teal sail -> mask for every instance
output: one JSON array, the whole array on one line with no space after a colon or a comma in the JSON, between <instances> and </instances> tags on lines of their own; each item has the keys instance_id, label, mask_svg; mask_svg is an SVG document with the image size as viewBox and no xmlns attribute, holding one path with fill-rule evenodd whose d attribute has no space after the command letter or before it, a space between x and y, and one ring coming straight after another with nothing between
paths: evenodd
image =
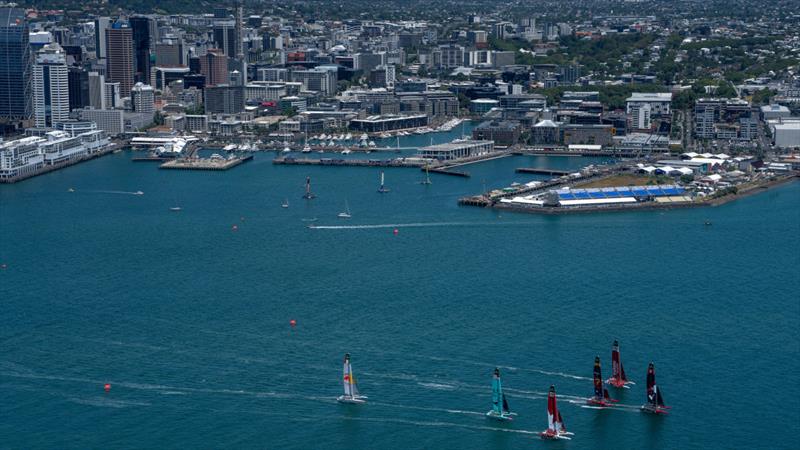
<instances>
[{"instance_id":1,"label":"teal sail","mask_svg":"<svg viewBox=\"0 0 800 450\"><path fill-rule=\"evenodd\" d=\"M500 376L499 369L496 368L493 375L492 384L492 409L496 414L501 414L507 410L507 404L505 401L505 397L502 391L502 382Z\"/></svg>"}]
</instances>

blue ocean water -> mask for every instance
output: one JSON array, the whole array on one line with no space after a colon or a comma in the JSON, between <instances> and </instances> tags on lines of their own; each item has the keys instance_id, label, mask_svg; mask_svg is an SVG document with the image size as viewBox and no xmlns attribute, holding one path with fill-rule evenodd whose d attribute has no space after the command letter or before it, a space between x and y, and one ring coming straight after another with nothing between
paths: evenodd
<instances>
[{"instance_id":1,"label":"blue ocean water","mask_svg":"<svg viewBox=\"0 0 800 450\"><path fill-rule=\"evenodd\" d=\"M132 163L126 151L0 189L0 321L0 448L448 448L471 449L530 448L794 448L800 428L797 374L800 369L800 276L800 182L715 208L631 213L543 217L456 206L457 197L536 178L514 174L514 167L577 168L600 159L511 157L465 167L473 176L467 179L432 174L432 186L418 184L425 174L413 169L385 169L389 194L376 193L380 169L272 166L270 153L225 173L166 171L148 163ZM653 361L671 415L653 418L627 407L601 411L583 408L579 399L590 395L593 357L601 355L605 376L610 375L610 346L615 337L621 342L623 363L634 387L613 393L627 406L643 403L646 363ZM546 427L546 390L555 383L566 425L575 435L571 442L540 442L536 434ZM519 415L512 424L491 423L482 415L490 409L492 369L500 365L510 405ZM356 407L339 405L342 355L351 352L356 376L370 403ZM319 198L309 202L300 199L308 175ZM353 217L347 221L336 217L347 201Z\"/></svg>"}]
</instances>

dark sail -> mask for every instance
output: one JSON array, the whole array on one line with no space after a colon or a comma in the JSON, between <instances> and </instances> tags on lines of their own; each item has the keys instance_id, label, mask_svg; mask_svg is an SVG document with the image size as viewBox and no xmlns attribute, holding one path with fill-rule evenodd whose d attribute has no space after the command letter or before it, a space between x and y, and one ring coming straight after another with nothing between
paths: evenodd
<instances>
[{"instance_id":1,"label":"dark sail","mask_svg":"<svg viewBox=\"0 0 800 450\"><path fill-rule=\"evenodd\" d=\"M510 412L510 410L505 394L503 394L502 397L502 410L505 414L506 413Z\"/></svg>"},{"instance_id":2,"label":"dark sail","mask_svg":"<svg viewBox=\"0 0 800 450\"><path fill-rule=\"evenodd\" d=\"M595 358L593 379L594 387L594 396L598 398L603 398L603 383L599 355Z\"/></svg>"}]
</instances>

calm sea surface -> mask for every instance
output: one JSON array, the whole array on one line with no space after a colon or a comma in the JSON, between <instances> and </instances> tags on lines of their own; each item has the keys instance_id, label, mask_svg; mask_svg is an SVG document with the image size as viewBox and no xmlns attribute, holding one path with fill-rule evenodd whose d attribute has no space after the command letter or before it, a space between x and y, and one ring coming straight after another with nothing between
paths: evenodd
<instances>
[{"instance_id":1,"label":"calm sea surface","mask_svg":"<svg viewBox=\"0 0 800 450\"><path fill-rule=\"evenodd\" d=\"M800 299L800 182L713 209L543 217L456 206L457 197L536 178L514 174L514 167L578 168L601 159L512 157L464 167L471 179L432 175L432 186L418 184L425 174L413 169L386 169L387 195L376 193L380 169L272 166L270 153L227 172L164 171L149 163L133 163L125 151L14 185L0 186L0 308L0 448L287 448L364 449L646 448L665 449L794 448L800 431ZM610 346L615 337L621 342L623 364L636 386L611 393L631 407L600 411L581 407L580 397L590 396L593 356L601 355L605 376L610 375ZM555 383L565 423L576 434L571 442L540 442L536 433L546 427L546 390ZM673 412L667 417L647 417L633 408L643 403L647 362L655 361L658 381ZM482 416L491 406L491 371L500 365L511 408L519 414L513 424L496 424ZM351 352L355 374L370 403L355 407L338 404L343 353ZM309 202L300 199L308 175L319 198ZM431 138L412 136L400 145L423 145ZM347 201L353 218L336 218Z\"/></svg>"}]
</instances>

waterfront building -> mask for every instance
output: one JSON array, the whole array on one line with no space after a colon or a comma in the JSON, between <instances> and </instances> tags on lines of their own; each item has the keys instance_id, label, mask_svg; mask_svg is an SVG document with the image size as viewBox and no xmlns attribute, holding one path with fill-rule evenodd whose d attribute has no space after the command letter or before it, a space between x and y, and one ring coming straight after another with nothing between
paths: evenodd
<instances>
[{"instance_id":1,"label":"waterfront building","mask_svg":"<svg viewBox=\"0 0 800 450\"><path fill-rule=\"evenodd\" d=\"M0 124L10 125L23 124L31 118L33 113L32 100L32 61L29 40L29 29L23 8L0 8Z\"/></svg>"},{"instance_id":2,"label":"waterfront building","mask_svg":"<svg viewBox=\"0 0 800 450\"><path fill-rule=\"evenodd\" d=\"M280 99L278 107L282 111L286 111L292 109L297 112L301 112L306 111L307 107L307 100L304 98L296 96L288 96Z\"/></svg>"},{"instance_id":3,"label":"waterfront building","mask_svg":"<svg viewBox=\"0 0 800 450\"><path fill-rule=\"evenodd\" d=\"M695 135L699 138L707 139L742 140L751 140L758 136L758 125L752 109L747 101L738 99L714 98L698 99L695 104L694 114L695 118Z\"/></svg>"},{"instance_id":4,"label":"waterfront building","mask_svg":"<svg viewBox=\"0 0 800 450\"><path fill-rule=\"evenodd\" d=\"M108 136L115 137L121 134L125 131L125 126L124 111L120 109L98 109L86 108L79 111L80 120L95 122L98 129L104 131Z\"/></svg>"},{"instance_id":5,"label":"waterfront building","mask_svg":"<svg viewBox=\"0 0 800 450\"><path fill-rule=\"evenodd\" d=\"M101 130L95 130L73 135L66 131L54 130L47 133L43 136L31 136L0 143L0 182L12 182L33 175L52 166L63 165L81 159L105 149L110 144L107 136Z\"/></svg>"},{"instance_id":6,"label":"waterfront building","mask_svg":"<svg viewBox=\"0 0 800 450\"><path fill-rule=\"evenodd\" d=\"M382 116L371 116L350 121L349 128L354 131L373 133L390 131L423 127L428 124L428 115L420 114L422 115Z\"/></svg>"},{"instance_id":7,"label":"waterfront building","mask_svg":"<svg viewBox=\"0 0 800 450\"><path fill-rule=\"evenodd\" d=\"M488 121L480 124L472 130L472 136L473 140L487 140L492 141L496 144L507 146L518 143L521 135L522 127L520 123L515 121Z\"/></svg>"},{"instance_id":8,"label":"waterfront building","mask_svg":"<svg viewBox=\"0 0 800 450\"><path fill-rule=\"evenodd\" d=\"M491 99L479 98L470 101L470 112L477 115L484 115L490 111L494 108L498 107L500 102L497 100Z\"/></svg>"},{"instance_id":9,"label":"waterfront building","mask_svg":"<svg viewBox=\"0 0 800 450\"><path fill-rule=\"evenodd\" d=\"M800 121L788 121L785 123L779 123L772 125L772 129L775 143L775 146L781 148L793 148L797 149L800 148Z\"/></svg>"},{"instance_id":10,"label":"waterfront building","mask_svg":"<svg viewBox=\"0 0 800 450\"><path fill-rule=\"evenodd\" d=\"M129 25L125 22L117 21L111 28L106 31L107 52L106 65L106 81L114 83L119 83L120 88L119 93L121 97L128 97L133 86L134 82L134 59L133 34Z\"/></svg>"},{"instance_id":11,"label":"waterfront building","mask_svg":"<svg viewBox=\"0 0 800 450\"><path fill-rule=\"evenodd\" d=\"M561 142L560 130L558 124L550 120L543 120L533 125L531 136L531 143L534 145L555 145Z\"/></svg>"},{"instance_id":12,"label":"waterfront building","mask_svg":"<svg viewBox=\"0 0 800 450\"><path fill-rule=\"evenodd\" d=\"M494 143L491 141L467 140L462 141L440 144L424 147L420 149L420 156L424 158L429 158L443 161L461 158L479 156L488 154L494 152Z\"/></svg>"},{"instance_id":13,"label":"waterfront building","mask_svg":"<svg viewBox=\"0 0 800 450\"><path fill-rule=\"evenodd\" d=\"M560 140L565 146L574 145L592 145L611 146L613 143L613 128L611 125L597 124L590 125L578 124L565 124L560 128L562 136Z\"/></svg>"},{"instance_id":14,"label":"waterfront building","mask_svg":"<svg viewBox=\"0 0 800 450\"><path fill-rule=\"evenodd\" d=\"M57 43L45 45L36 55L36 62L33 69L33 87L34 121L36 127L52 127L54 122L68 120L70 111L69 102L69 92L68 71L63 50Z\"/></svg>"},{"instance_id":15,"label":"waterfront building","mask_svg":"<svg viewBox=\"0 0 800 450\"><path fill-rule=\"evenodd\" d=\"M650 115L653 117L667 117L671 115L671 109L672 93L633 93L626 101L626 113L632 115L634 110L646 105L650 107Z\"/></svg>"}]
</instances>

